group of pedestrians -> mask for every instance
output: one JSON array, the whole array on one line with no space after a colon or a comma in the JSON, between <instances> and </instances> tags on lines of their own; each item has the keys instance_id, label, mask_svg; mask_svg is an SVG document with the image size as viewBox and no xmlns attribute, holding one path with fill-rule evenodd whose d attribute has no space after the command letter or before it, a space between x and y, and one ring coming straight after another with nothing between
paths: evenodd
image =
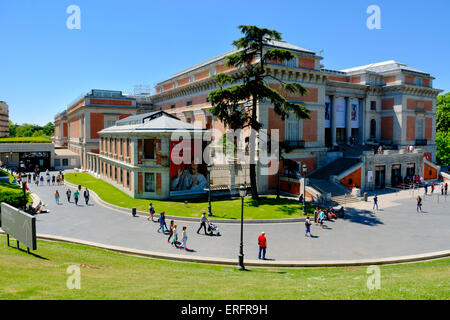
<instances>
[{"instance_id":1,"label":"group of pedestrians","mask_svg":"<svg viewBox=\"0 0 450 320\"><path fill-rule=\"evenodd\" d=\"M24 174L24 177L27 178L29 183L31 183L31 179L37 186L41 185L41 186L45 185L45 181L47 185L47 186L54 185L52 186L59 185L64 185L64 174L61 170L57 175L51 175L49 171L47 169L45 173L45 177L44 179L44 174L42 174L38 171L32 173Z\"/></svg>"},{"instance_id":2,"label":"group of pedestrians","mask_svg":"<svg viewBox=\"0 0 450 320\"><path fill-rule=\"evenodd\" d=\"M165 219L165 211L161 212L157 220L157 221L154 220L155 212L154 206L151 202L148 209L150 214L147 220L152 220L152 222L159 222L159 227L156 232L160 233L161 231L165 234L169 233L167 241L169 243L173 246L179 249L185 249L186 251L190 250L187 247L187 238L188 240L187 231L187 227L183 225L182 230L181 236L179 239L178 232L178 227L172 219L168 228Z\"/></svg>"},{"instance_id":3,"label":"group of pedestrians","mask_svg":"<svg viewBox=\"0 0 450 320\"><path fill-rule=\"evenodd\" d=\"M80 195L81 189L81 185L79 185L77 189L75 191L73 195L74 195L74 202L77 207ZM90 193L87 187L85 190L84 189L83 194L85 201L86 205L90 204L89 203L90 197ZM66 192L67 200L70 204L71 200L72 192L70 188L67 188ZM56 190L54 195L56 203L59 204L60 202L60 195L58 190Z\"/></svg>"}]
</instances>

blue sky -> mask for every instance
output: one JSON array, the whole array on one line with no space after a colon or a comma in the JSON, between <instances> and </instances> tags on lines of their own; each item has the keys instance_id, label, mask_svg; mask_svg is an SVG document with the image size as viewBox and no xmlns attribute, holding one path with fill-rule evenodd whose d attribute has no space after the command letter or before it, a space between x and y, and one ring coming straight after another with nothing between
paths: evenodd
<instances>
[{"instance_id":1,"label":"blue sky","mask_svg":"<svg viewBox=\"0 0 450 320\"><path fill-rule=\"evenodd\" d=\"M450 62L449 20L450 0L406 1L357 0L271 1L208 1L198 0L186 1L126 0L69 0L40 1L28 0L12 1L0 0L0 100L6 101L10 107L10 119L16 123L34 123L42 125L53 120L55 114L65 109L66 105L82 93L94 88L132 92L134 86L140 84L153 86L176 72L232 49L231 42L241 36L236 26L243 24L250 24L274 29L282 33L284 40L317 52L323 50L325 68L337 70L392 59L430 73L435 77L434 87L450 91ZM381 8L381 30L370 30L366 27L367 7L374 4ZM67 7L73 4L81 8L81 30L70 30L66 27Z\"/></svg>"}]
</instances>

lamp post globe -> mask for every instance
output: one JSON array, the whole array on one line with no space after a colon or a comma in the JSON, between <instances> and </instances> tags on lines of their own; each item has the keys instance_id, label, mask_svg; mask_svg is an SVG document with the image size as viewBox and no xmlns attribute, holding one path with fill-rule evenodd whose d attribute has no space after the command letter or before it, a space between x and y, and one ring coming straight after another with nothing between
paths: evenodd
<instances>
[{"instance_id":1,"label":"lamp post globe","mask_svg":"<svg viewBox=\"0 0 450 320\"><path fill-rule=\"evenodd\" d=\"M241 185L239 189L239 194L241 198L241 221L240 240L240 251L238 259L238 269L241 270L245 270L244 262L243 243L243 217L244 199L246 195L247 191L247 187L245 185Z\"/></svg>"}]
</instances>

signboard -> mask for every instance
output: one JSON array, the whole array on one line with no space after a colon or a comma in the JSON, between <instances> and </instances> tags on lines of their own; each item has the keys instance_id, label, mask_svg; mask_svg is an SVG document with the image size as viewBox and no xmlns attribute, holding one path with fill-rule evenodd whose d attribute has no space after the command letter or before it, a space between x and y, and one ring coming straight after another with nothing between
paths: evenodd
<instances>
[{"instance_id":1,"label":"signboard","mask_svg":"<svg viewBox=\"0 0 450 320\"><path fill-rule=\"evenodd\" d=\"M335 99L336 105L336 113L335 111L336 117L336 128L345 128L346 126L346 102L344 98L337 98Z\"/></svg>"},{"instance_id":2,"label":"signboard","mask_svg":"<svg viewBox=\"0 0 450 320\"><path fill-rule=\"evenodd\" d=\"M368 181L369 183L373 182L373 171L368 171L367 174Z\"/></svg>"},{"instance_id":3,"label":"signboard","mask_svg":"<svg viewBox=\"0 0 450 320\"><path fill-rule=\"evenodd\" d=\"M27 247L32 250L37 250L36 237L36 218L20 210L15 208L8 204L1 202L1 211L0 216L1 226L4 232L11 236Z\"/></svg>"}]
</instances>

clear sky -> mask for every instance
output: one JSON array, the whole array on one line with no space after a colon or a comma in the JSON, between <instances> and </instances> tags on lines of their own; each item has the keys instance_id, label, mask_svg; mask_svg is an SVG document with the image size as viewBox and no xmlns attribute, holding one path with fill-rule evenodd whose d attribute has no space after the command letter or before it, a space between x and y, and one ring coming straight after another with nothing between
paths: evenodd
<instances>
[{"instance_id":1,"label":"clear sky","mask_svg":"<svg viewBox=\"0 0 450 320\"><path fill-rule=\"evenodd\" d=\"M10 107L10 119L16 123L34 123L42 125L53 120L56 113L64 110L77 96L94 88L132 92L134 86L139 84L152 86L179 71L232 49L231 42L241 36L237 28L242 23L278 30L286 41L317 52L323 50L325 68L336 70L388 60L395 60L429 73L436 78L433 86L450 92L450 0L444 0L340 0L251 1L247 0L208 1L110 0L22 0L14 1L0 0L0 100L6 101ZM368 6L375 4L381 8L381 30L369 30L366 25ZM81 30L69 30L65 24L70 15L66 11L70 5L78 5L81 11Z\"/></svg>"}]
</instances>

